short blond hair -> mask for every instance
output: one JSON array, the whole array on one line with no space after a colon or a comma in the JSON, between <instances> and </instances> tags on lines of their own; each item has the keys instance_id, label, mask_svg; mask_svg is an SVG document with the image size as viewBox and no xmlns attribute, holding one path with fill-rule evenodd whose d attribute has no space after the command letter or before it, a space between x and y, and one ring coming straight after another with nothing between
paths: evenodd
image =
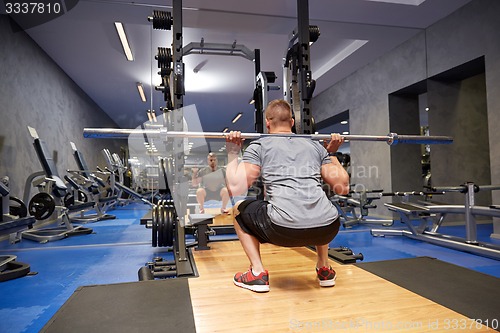
<instances>
[{"instance_id":1,"label":"short blond hair","mask_svg":"<svg viewBox=\"0 0 500 333\"><path fill-rule=\"evenodd\" d=\"M292 120L292 113L290 104L284 100L272 100L268 105L265 112L265 116L268 121L274 126L283 124L288 123Z\"/></svg>"}]
</instances>

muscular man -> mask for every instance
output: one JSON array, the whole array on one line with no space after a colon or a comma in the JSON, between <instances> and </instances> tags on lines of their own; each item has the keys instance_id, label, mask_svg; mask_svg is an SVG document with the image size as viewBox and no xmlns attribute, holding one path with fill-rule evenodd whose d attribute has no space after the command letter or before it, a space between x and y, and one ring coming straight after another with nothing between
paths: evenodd
<instances>
[{"instance_id":1,"label":"muscular man","mask_svg":"<svg viewBox=\"0 0 500 333\"><path fill-rule=\"evenodd\" d=\"M200 213L204 214L204 204L206 200L222 200L221 213L228 213L226 207L229 200L229 194L225 184L225 173L223 169L218 167L218 160L216 154L210 152L207 157L208 166L198 171L198 169L194 168L192 170L192 186L199 186L196 192L197 201L200 206Z\"/></svg>"},{"instance_id":2,"label":"muscular man","mask_svg":"<svg viewBox=\"0 0 500 333\"><path fill-rule=\"evenodd\" d=\"M321 287L330 287L335 285L336 274L328 262L328 245L337 234L340 226L337 211L322 189L321 178L336 194L347 194L349 190L349 176L335 156L330 157L329 153L334 155L344 139L337 134L332 134L332 138L325 149L319 142L304 138L295 137L291 130L294 123L289 103L282 100L276 100L269 103L265 112L267 129L269 133L287 134L283 137L264 137L252 142L244 152L242 162L238 164L238 154L241 148L242 141L240 132L230 132L226 139L228 162L226 169L227 185L233 195L238 195L244 191L261 175L267 200L245 200L238 202L233 210L236 216L235 228L242 246L250 262L250 269L246 272L237 272L233 279L235 285L257 292L269 292L269 273L264 267L260 254L260 243L268 243L289 247L315 245L317 254L316 275Z\"/></svg>"}]
</instances>

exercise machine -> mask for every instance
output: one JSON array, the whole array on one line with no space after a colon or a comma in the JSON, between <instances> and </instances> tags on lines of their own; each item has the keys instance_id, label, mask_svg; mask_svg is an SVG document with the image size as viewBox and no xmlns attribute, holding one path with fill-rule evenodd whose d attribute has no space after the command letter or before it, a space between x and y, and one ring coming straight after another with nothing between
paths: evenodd
<instances>
[{"instance_id":1,"label":"exercise machine","mask_svg":"<svg viewBox=\"0 0 500 333\"><path fill-rule=\"evenodd\" d=\"M373 204L373 201L388 195L387 193L383 193L383 190L363 190L361 191L352 191L347 195L334 195L330 197L330 200L337 209L340 215L340 219L341 223L344 228L351 228L355 225L368 224L378 224L386 226L389 226L393 224L393 220L368 218L369 213L369 209L373 209L377 207L377 205Z\"/></svg>"},{"instance_id":2,"label":"exercise machine","mask_svg":"<svg viewBox=\"0 0 500 333\"><path fill-rule=\"evenodd\" d=\"M92 229L81 226L73 226L69 217L69 213L93 208L95 203L91 202L75 204L68 207L64 206L63 199L68 192L69 194L69 189L59 176L56 166L48 150L44 141L40 139L36 130L32 127L28 127L29 132L33 139L33 144L38 157L44 171L32 173L26 180L24 194L24 203L29 201L28 210L30 215L34 216L37 221L34 225L34 227L22 232L22 238L44 243L50 241L59 240L71 236L88 234L92 233ZM31 186L37 187L40 191L30 199ZM56 227L46 228L48 224L56 224Z\"/></svg>"},{"instance_id":3,"label":"exercise machine","mask_svg":"<svg viewBox=\"0 0 500 333\"><path fill-rule=\"evenodd\" d=\"M93 216L86 214L81 221L75 216L70 217L72 221L85 222L92 218L93 222L112 219L116 219L116 216L105 213L114 206L118 199L118 196L112 194L110 189L106 184L104 180L97 175L98 173L102 177L111 177L110 172L91 171L88 166L82 153L78 151L78 150L74 142L70 142L74 158L79 170L68 170L68 173L74 175L75 182L82 180L85 184L79 184L82 190L75 190L78 192L83 190L86 196L91 196L96 204L94 208L96 212ZM92 182L88 183L90 179Z\"/></svg>"},{"instance_id":4,"label":"exercise machine","mask_svg":"<svg viewBox=\"0 0 500 333\"><path fill-rule=\"evenodd\" d=\"M123 173L126 168L124 166L119 157L115 154L111 154L108 149L103 149L102 153L105 159L107 166L107 170L110 174L109 180L111 188L119 199L121 197L123 192L140 201L148 205L153 206L152 201L128 187L123 184Z\"/></svg>"},{"instance_id":5,"label":"exercise machine","mask_svg":"<svg viewBox=\"0 0 500 333\"><path fill-rule=\"evenodd\" d=\"M395 203L385 203L386 208L400 215L401 220L408 228L408 230L394 230L374 229L370 231L373 236L403 236L437 245L496 259L500 259L500 246L493 244L481 242L477 241L477 227L475 217L479 216L500 217L500 208L498 205L484 206L479 206L475 204L475 193L482 191L500 190L500 185L487 185L479 186L471 182L468 182L462 185L453 187L433 187L432 190L436 192L456 192L463 193L465 197L465 205L458 205L426 204L425 202L420 204L407 202ZM466 237L464 238L447 235L439 233L439 229L447 214L460 214L465 216L465 221ZM413 221L417 221L419 225L414 225Z\"/></svg>"},{"instance_id":6,"label":"exercise machine","mask_svg":"<svg viewBox=\"0 0 500 333\"><path fill-rule=\"evenodd\" d=\"M0 193L1 197L0 206L2 215L0 217L0 236L7 235L8 233L10 243L17 243L20 239L20 232L25 229L31 228L35 221L33 217L27 215L27 206L19 199L9 195L8 178L4 177L0 183ZM13 255L0 255L0 282L2 282L25 276L30 273L30 265L28 264L16 261L17 256Z\"/></svg>"}]
</instances>

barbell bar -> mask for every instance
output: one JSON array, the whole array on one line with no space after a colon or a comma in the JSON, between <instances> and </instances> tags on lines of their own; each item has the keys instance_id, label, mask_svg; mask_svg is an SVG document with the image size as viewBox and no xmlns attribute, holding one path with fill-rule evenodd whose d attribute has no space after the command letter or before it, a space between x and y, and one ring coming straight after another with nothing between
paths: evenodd
<instances>
[{"instance_id":1,"label":"barbell bar","mask_svg":"<svg viewBox=\"0 0 500 333\"><path fill-rule=\"evenodd\" d=\"M91 138L127 139L131 135L141 135L171 138L194 138L217 139L224 139L230 134L226 132L198 132L168 131L165 129L135 129L93 128L84 128L84 138ZM404 144L452 144L453 138L449 136L431 136L409 135L399 135L395 132L384 136L368 135L341 135L345 140L354 141L381 141L385 142L389 145ZM289 137L293 135L285 133L270 134L258 133L241 133L242 139L249 139L253 140L265 137ZM330 140L331 134L293 134L294 137L308 138L314 140Z\"/></svg>"}]
</instances>

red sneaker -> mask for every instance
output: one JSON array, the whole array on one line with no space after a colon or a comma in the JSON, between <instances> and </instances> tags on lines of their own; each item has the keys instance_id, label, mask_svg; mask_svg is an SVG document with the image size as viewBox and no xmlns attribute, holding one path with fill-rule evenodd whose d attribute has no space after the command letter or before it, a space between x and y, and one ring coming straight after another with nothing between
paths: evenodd
<instances>
[{"instance_id":1,"label":"red sneaker","mask_svg":"<svg viewBox=\"0 0 500 333\"><path fill-rule=\"evenodd\" d=\"M269 275L267 270L261 273L257 276L253 275L251 268L245 273L240 272L236 273L233 279L234 285L257 292L269 292Z\"/></svg>"},{"instance_id":2,"label":"red sneaker","mask_svg":"<svg viewBox=\"0 0 500 333\"><path fill-rule=\"evenodd\" d=\"M316 268L317 276L319 283L321 287L331 287L335 285L336 276L336 272L333 270L331 266L329 267L324 267L320 268L320 269Z\"/></svg>"}]
</instances>

